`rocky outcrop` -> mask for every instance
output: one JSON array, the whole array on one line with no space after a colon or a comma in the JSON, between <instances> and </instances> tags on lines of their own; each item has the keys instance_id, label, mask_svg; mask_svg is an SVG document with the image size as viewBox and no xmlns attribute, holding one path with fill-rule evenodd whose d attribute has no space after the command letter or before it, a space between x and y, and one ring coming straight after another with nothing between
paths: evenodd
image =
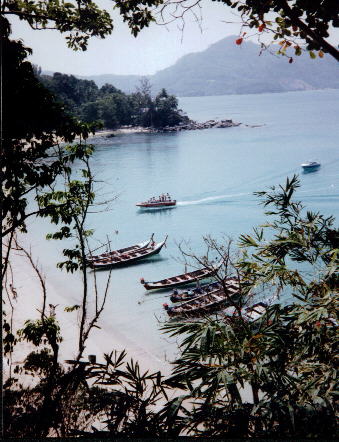
<instances>
[{"instance_id":1,"label":"rocky outcrop","mask_svg":"<svg viewBox=\"0 0 339 442\"><path fill-rule=\"evenodd\" d=\"M243 123L238 123L228 119L226 120L211 120L201 123L190 120L182 124L176 126L160 128L156 129L147 127L125 126L118 129L112 130L105 130L97 132L96 134L90 137L92 143L99 144L108 144L111 138L117 135L125 134L142 133L156 133L177 132L189 130L200 130L214 128L223 128L236 127L241 125ZM250 127L259 127L257 126L250 126L245 124L245 126Z\"/></svg>"},{"instance_id":2,"label":"rocky outcrop","mask_svg":"<svg viewBox=\"0 0 339 442\"><path fill-rule=\"evenodd\" d=\"M186 130L198 130L214 128L222 128L235 127L240 125L242 123L237 123L227 119L228 120L219 120L221 121L214 120L210 120L201 123L190 120L188 123L170 127L168 126L163 128L155 129L150 130L153 132L176 132Z\"/></svg>"}]
</instances>

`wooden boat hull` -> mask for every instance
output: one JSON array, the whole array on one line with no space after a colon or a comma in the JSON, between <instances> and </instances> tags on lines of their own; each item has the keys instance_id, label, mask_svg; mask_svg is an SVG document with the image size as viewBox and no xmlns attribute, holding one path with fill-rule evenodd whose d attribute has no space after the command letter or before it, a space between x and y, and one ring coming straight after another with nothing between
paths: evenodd
<instances>
[{"instance_id":1,"label":"wooden boat hull","mask_svg":"<svg viewBox=\"0 0 339 442\"><path fill-rule=\"evenodd\" d=\"M171 303L175 303L192 300L196 298L201 296L201 295L210 293L216 290L219 290L223 288L221 282L214 282L210 283L204 284L203 285L192 290L188 290L180 292L175 293L175 290L170 296ZM225 282L225 287L230 287L234 286L238 287L238 281L233 278L228 278Z\"/></svg>"},{"instance_id":2,"label":"wooden boat hull","mask_svg":"<svg viewBox=\"0 0 339 442\"><path fill-rule=\"evenodd\" d=\"M162 242L157 244L150 250L144 249L136 252L133 254L138 256L132 256L124 258L123 256L117 257L113 260L107 260L107 262L91 262L90 265L91 268L96 270L107 269L117 266L123 266L132 264L138 261L142 260L159 253L165 244L167 238Z\"/></svg>"},{"instance_id":3,"label":"wooden boat hull","mask_svg":"<svg viewBox=\"0 0 339 442\"><path fill-rule=\"evenodd\" d=\"M87 261L88 265L90 262L97 261L101 259L108 259L121 255L125 253L135 252L146 248L150 245L153 240L153 234L150 239L141 243L124 248L104 253L97 255L87 256Z\"/></svg>"},{"instance_id":4,"label":"wooden boat hull","mask_svg":"<svg viewBox=\"0 0 339 442\"><path fill-rule=\"evenodd\" d=\"M210 305L205 306L190 310L186 310L182 312L179 312L175 310L169 310L167 311L169 316L171 317L178 316L197 316L202 314L209 313L216 310L222 309L223 306L227 304L227 299L223 299L223 300L211 303Z\"/></svg>"},{"instance_id":5,"label":"wooden boat hull","mask_svg":"<svg viewBox=\"0 0 339 442\"><path fill-rule=\"evenodd\" d=\"M220 310L221 309L228 304L229 300L224 291L219 289L207 294L201 296L192 300L187 301L180 305L174 307L170 307L165 304L164 306L167 312L170 317L179 316L198 316L202 314L206 314L216 310ZM228 296L233 296L237 293L229 293ZM200 297L200 303L198 302Z\"/></svg>"},{"instance_id":6,"label":"wooden boat hull","mask_svg":"<svg viewBox=\"0 0 339 442\"><path fill-rule=\"evenodd\" d=\"M173 287L195 283L196 281L206 279L214 275L220 266L221 264L212 269L203 269L195 271L172 277L158 281L154 282L147 282L142 279L141 278L141 282L146 290L161 289L165 289Z\"/></svg>"}]
</instances>

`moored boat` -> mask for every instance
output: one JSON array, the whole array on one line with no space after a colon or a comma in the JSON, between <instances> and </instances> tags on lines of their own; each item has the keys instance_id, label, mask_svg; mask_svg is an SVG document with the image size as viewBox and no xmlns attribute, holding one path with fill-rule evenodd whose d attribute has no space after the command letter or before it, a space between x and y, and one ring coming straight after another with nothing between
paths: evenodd
<instances>
[{"instance_id":1,"label":"moored boat","mask_svg":"<svg viewBox=\"0 0 339 442\"><path fill-rule=\"evenodd\" d=\"M213 311L218 310L225 306L229 302L229 298L234 296L239 293L239 289L234 289L230 288L226 290L222 289L217 289L199 296L193 299L184 302L179 305L175 306L170 306L166 303L163 304L164 309L166 310L169 316L197 316L201 314L205 314Z\"/></svg>"},{"instance_id":2,"label":"moored boat","mask_svg":"<svg viewBox=\"0 0 339 442\"><path fill-rule=\"evenodd\" d=\"M137 207L146 209L153 208L161 208L172 207L176 205L176 200L173 200L168 193L167 194L163 194L158 197L153 197L148 200L149 201L141 202L136 204Z\"/></svg>"},{"instance_id":3,"label":"moored boat","mask_svg":"<svg viewBox=\"0 0 339 442\"><path fill-rule=\"evenodd\" d=\"M266 313L268 305L267 303L259 302L258 303L251 305L253 306L242 308L241 311L241 315L245 321L254 321L258 319L264 314ZM223 312L226 318L239 318L239 313L235 307L231 306L226 308Z\"/></svg>"},{"instance_id":4,"label":"moored boat","mask_svg":"<svg viewBox=\"0 0 339 442\"><path fill-rule=\"evenodd\" d=\"M98 255L91 255L91 254L86 257L88 263L89 263L93 261L97 261L102 259L106 259L121 255L125 253L129 253L132 252L146 248L152 243L154 234L152 234L150 239L146 241L124 248L111 251L108 251Z\"/></svg>"},{"instance_id":5,"label":"moored boat","mask_svg":"<svg viewBox=\"0 0 339 442\"><path fill-rule=\"evenodd\" d=\"M145 281L144 278L139 279L141 283L145 288L146 290L159 289L167 288L182 285L193 283L199 280L205 279L215 274L221 265L221 261L220 263L210 268L205 268L175 276L164 279L157 281Z\"/></svg>"},{"instance_id":6,"label":"moored boat","mask_svg":"<svg viewBox=\"0 0 339 442\"><path fill-rule=\"evenodd\" d=\"M97 270L110 268L114 266L127 265L146 258L159 253L166 242L168 236L166 236L165 240L159 243L152 242L148 246L141 249L131 251L107 258L100 259L95 261L91 261L89 264L90 267Z\"/></svg>"},{"instance_id":7,"label":"moored boat","mask_svg":"<svg viewBox=\"0 0 339 442\"><path fill-rule=\"evenodd\" d=\"M223 284L218 281L214 281L214 282L201 285L196 285L198 286L192 289L179 291L175 288L170 296L171 302L175 303L184 301L196 298L203 294L207 294L216 290L220 290L223 288ZM238 281L234 278L227 278L224 282L225 288L238 288Z\"/></svg>"},{"instance_id":8,"label":"moored boat","mask_svg":"<svg viewBox=\"0 0 339 442\"><path fill-rule=\"evenodd\" d=\"M319 162L315 161L307 161L309 162L302 163L301 166L302 167L304 171L313 171L319 169L321 165Z\"/></svg>"}]
</instances>

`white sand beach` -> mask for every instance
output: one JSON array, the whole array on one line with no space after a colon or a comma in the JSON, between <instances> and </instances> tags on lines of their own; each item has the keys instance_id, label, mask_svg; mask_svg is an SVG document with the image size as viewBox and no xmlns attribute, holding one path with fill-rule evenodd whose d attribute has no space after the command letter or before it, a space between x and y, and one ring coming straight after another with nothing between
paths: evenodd
<instances>
[{"instance_id":1,"label":"white sand beach","mask_svg":"<svg viewBox=\"0 0 339 442\"><path fill-rule=\"evenodd\" d=\"M46 281L47 295L46 310L47 316L50 312L49 304L55 306L56 317L61 329L62 341L60 345L59 361L72 360L77 356L79 329L79 311L66 312L64 308L79 303L82 294L76 289L81 287L81 282L77 275L69 275L57 269L51 278L48 274L49 267L39 263L42 274L47 274ZM87 360L89 355L96 355L97 362L104 362L103 355L115 350L119 351L126 350L127 354L126 361L132 359L138 362L143 370L156 371L160 370L164 375L168 375L170 371L170 364L147 350L132 340L125 334L116 329L113 334L107 331L105 325L106 319L103 314L96 324L101 328L94 327L89 336L83 356L83 360ZM14 299L10 289L11 302L13 307L13 327L15 331L23 327L25 320L36 320L40 319L43 301L41 285L36 273L27 259L21 252L14 251L11 258L11 262L14 279L13 287L16 294ZM35 346L26 342L19 342L15 347L12 359L12 369L17 365L22 365L27 354L32 351L38 351ZM4 289L3 298L5 303L4 308L7 320L10 320L11 310L7 295ZM4 357L4 380L9 374L9 360ZM88 304L89 312L94 301L90 298ZM52 277L60 273L58 285L58 277Z\"/></svg>"}]
</instances>

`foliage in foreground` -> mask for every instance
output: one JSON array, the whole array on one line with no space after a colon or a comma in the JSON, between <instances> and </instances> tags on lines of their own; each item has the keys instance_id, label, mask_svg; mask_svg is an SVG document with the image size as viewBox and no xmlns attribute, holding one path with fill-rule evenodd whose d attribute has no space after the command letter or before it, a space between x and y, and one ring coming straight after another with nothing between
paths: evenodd
<instances>
[{"instance_id":1,"label":"foliage in foreground","mask_svg":"<svg viewBox=\"0 0 339 442\"><path fill-rule=\"evenodd\" d=\"M174 437L185 434L207 437L293 437L330 438L336 435L337 394L336 351L338 316L338 258L339 232L333 227L334 219L310 212L305 213L301 204L293 200L294 193L299 184L295 176L284 185L259 194L274 220L255 230L253 236L243 235L240 239L241 253L236 259L224 254L224 269L218 276L221 280L230 271L240 275L242 297L232 302L238 313L230 317L223 313L195 321L169 322L162 327L165 331L180 338L180 356L174 363L173 374L166 380L159 373L142 373L137 363L124 361L125 353L106 355L104 364L75 362L73 368L67 371L60 364L51 394L55 413L42 429L38 422L52 362L48 363L48 346L38 347L38 352L28 357L24 369L32 374L37 381L35 387L23 388L14 377L5 384L5 421L7 436L43 436L47 435L97 437ZM263 289L269 297L288 291L291 301L283 305L274 300L265 313L253 321L246 320L242 312L249 299L248 294ZM215 252L223 251L222 246L215 245Z\"/></svg>"},{"instance_id":2,"label":"foliage in foreground","mask_svg":"<svg viewBox=\"0 0 339 442\"><path fill-rule=\"evenodd\" d=\"M286 55L287 48L293 48L295 55L301 55L303 43L307 43L307 48L312 58L316 57L315 49L321 58L326 52L339 61L339 50L327 41L331 27L339 27L339 6L337 0L272 0L268 1L256 0L217 0L233 9L233 13L238 14L237 20L241 19L243 27L249 28L257 33L260 39L261 34L266 33L281 44L282 48L279 53ZM20 0L2 2L1 13L3 17L14 15L25 21L34 29L55 29L66 36L66 40L69 47L75 50L86 50L91 37L106 38L113 30L113 20L109 12L101 8L93 0L80 0L61 3L57 0L51 0L47 2L31 1L27 3ZM121 17L127 24L132 34L136 37L140 31L154 22L165 24L174 21L179 21L184 29L186 17L192 15L197 22L201 21L200 12L201 0L193 2L186 0L116 0L113 5L119 12ZM238 41L244 39L244 32ZM264 42L262 48L267 47ZM291 62L292 57L288 55Z\"/></svg>"},{"instance_id":3,"label":"foliage in foreground","mask_svg":"<svg viewBox=\"0 0 339 442\"><path fill-rule=\"evenodd\" d=\"M27 219L41 213L38 209L29 211L28 200L34 197L37 192L52 185L65 168L70 166L76 160L86 156L86 148L82 142L95 129L94 125L85 124L72 117L46 88L39 82L34 73L32 65L26 60L31 51L24 46L22 42L10 39L10 26L6 20L1 19L2 63L3 61L2 76L3 108L1 141L2 149L2 182L3 188L1 209L2 221L2 237L8 237L17 230L25 231ZM71 143L75 141L79 136L77 146L71 155L59 149L61 143Z\"/></svg>"}]
</instances>

